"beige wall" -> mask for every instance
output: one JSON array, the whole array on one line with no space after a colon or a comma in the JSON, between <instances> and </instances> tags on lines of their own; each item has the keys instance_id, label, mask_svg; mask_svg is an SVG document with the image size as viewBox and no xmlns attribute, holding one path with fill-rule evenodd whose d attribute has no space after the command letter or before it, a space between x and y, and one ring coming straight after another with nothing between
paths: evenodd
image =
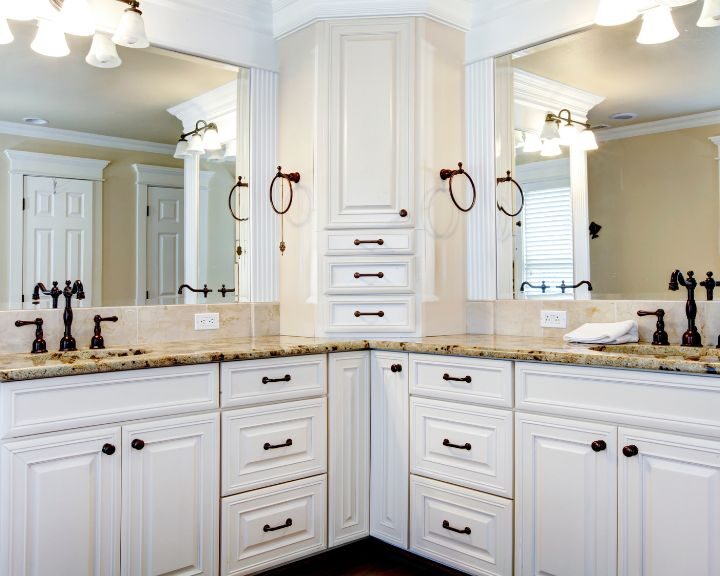
<instances>
[{"instance_id":1,"label":"beige wall","mask_svg":"<svg viewBox=\"0 0 720 576\"><path fill-rule=\"evenodd\" d=\"M719 216L718 149L708 138L720 135L720 125L716 125L604 142L600 144L600 150L588 154L589 202L589 219L603 226L599 238L591 241L591 278L595 289L593 298L674 299L687 297L684 289L674 295L666 289L670 274L674 269L694 270L700 282L708 270L714 270L720 280L720 235Z\"/></svg>"},{"instance_id":2,"label":"beige wall","mask_svg":"<svg viewBox=\"0 0 720 576\"><path fill-rule=\"evenodd\" d=\"M8 274L20 274L22 271L10 271L8 259L9 177L9 162L3 151L7 149L107 160L111 162L104 171L105 179L103 187L103 261L102 284L104 306L116 306L129 305L134 302L135 280L136 177L132 164L137 163L182 168L183 163L170 156L64 143L0 134L0 174L4 175L0 180L0 229L5 236L0 255L0 278L6 278ZM9 298L6 281L0 281L0 303L7 302Z\"/></svg>"}]
</instances>

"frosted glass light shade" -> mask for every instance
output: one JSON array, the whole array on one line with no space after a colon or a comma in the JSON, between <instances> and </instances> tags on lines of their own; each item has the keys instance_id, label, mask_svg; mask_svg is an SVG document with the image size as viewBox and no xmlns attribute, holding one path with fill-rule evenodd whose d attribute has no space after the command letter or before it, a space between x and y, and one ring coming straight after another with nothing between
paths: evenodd
<instances>
[{"instance_id":1,"label":"frosted glass light shade","mask_svg":"<svg viewBox=\"0 0 720 576\"><path fill-rule=\"evenodd\" d=\"M66 39L65 34L58 22L47 20L38 20L38 30L35 38L31 45L32 50L40 54L51 57L62 57L67 56L70 52Z\"/></svg>"},{"instance_id":2,"label":"frosted glass light shade","mask_svg":"<svg viewBox=\"0 0 720 576\"><path fill-rule=\"evenodd\" d=\"M64 0L60 15L60 23L65 33L80 36L91 36L95 33L96 28L91 8L86 0Z\"/></svg>"},{"instance_id":3,"label":"frosted glass light shade","mask_svg":"<svg viewBox=\"0 0 720 576\"><path fill-rule=\"evenodd\" d=\"M556 121L552 120L546 120L543 126L540 137L542 140L553 141L560 141L560 136L558 126Z\"/></svg>"},{"instance_id":4,"label":"frosted glass light shade","mask_svg":"<svg viewBox=\"0 0 720 576\"><path fill-rule=\"evenodd\" d=\"M220 149L211 151L207 157L208 162L216 163L225 162L225 154L222 146Z\"/></svg>"},{"instance_id":5,"label":"frosted glass light shade","mask_svg":"<svg viewBox=\"0 0 720 576\"><path fill-rule=\"evenodd\" d=\"M226 159L232 159L236 157L237 153L237 140L232 140L227 142L225 146L225 150L224 157Z\"/></svg>"},{"instance_id":6,"label":"frosted glass light shade","mask_svg":"<svg viewBox=\"0 0 720 576\"><path fill-rule=\"evenodd\" d=\"M614 26L624 24L632 21L638 16L639 12L635 0L600 0L595 18L595 23L602 26Z\"/></svg>"},{"instance_id":7,"label":"frosted glass light shade","mask_svg":"<svg viewBox=\"0 0 720 576\"><path fill-rule=\"evenodd\" d=\"M112 39L115 44L131 48L147 48L150 44L146 34L144 21L140 12L131 8L124 11L117 29Z\"/></svg>"},{"instance_id":8,"label":"frosted glass light shade","mask_svg":"<svg viewBox=\"0 0 720 576\"><path fill-rule=\"evenodd\" d=\"M0 16L8 19L28 21L37 18L39 6L38 0L0 0Z\"/></svg>"},{"instance_id":9,"label":"frosted glass light shade","mask_svg":"<svg viewBox=\"0 0 720 576\"><path fill-rule=\"evenodd\" d=\"M537 134L533 133L526 133L523 148L523 152L528 153L533 153L541 151L542 147L542 142L540 138Z\"/></svg>"},{"instance_id":10,"label":"frosted glass light shade","mask_svg":"<svg viewBox=\"0 0 720 576\"><path fill-rule=\"evenodd\" d=\"M100 68L115 68L121 65L122 61L117 52L115 44L105 34L96 33L93 38L92 44L89 52L85 59L88 64Z\"/></svg>"},{"instance_id":11,"label":"frosted glass light shade","mask_svg":"<svg viewBox=\"0 0 720 576\"><path fill-rule=\"evenodd\" d=\"M222 145L220 141L218 131L216 127L211 127L205 130L204 135L202 141L203 148L208 151L212 151L221 149Z\"/></svg>"},{"instance_id":12,"label":"frosted glass light shade","mask_svg":"<svg viewBox=\"0 0 720 576\"><path fill-rule=\"evenodd\" d=\"M576 140L578 135L578 130L573 124L565 123L558 128L560 143L561 145L570 146L574 144Z\"/></svg>"},{"instance_id":13,"label":"frosted glass light shade","mask_svg":"<svg viewBox=\"0 0 720 576\"><path fill-rule=\"evenodd\" d=\"M14 42L14 37L12 33L6 18L0 16L0 44L8 44Z\"/></svg>"},{"instance_id":14,"label":"frosted glass light shade","mask_svg":"<svg viewBox=\"0 0 720 576\"><path fill-rule=\"evenodd\" d=\"M199 134L195 134L192 136L185 153L192 153L203 154L205 153L205 149L203 145L203 138Z\"/></svg>"},{"instance_id":15,"label":"frosted glass light shade","mask_svg":"<svg viewBox=\"0 0 720 576\"><path fill-rule=\"evenodd\" d=\"M698 27L711 27L720 26L720 0L705 0L701 14L697 24Z\"/></svg>"},{"instance_id":16,"label":"frosted glass light shade","mask_svg":"<svg viewBox=\"0 0 720 576\"><path fill-rule=\"evenodd\" d=\"M182 139L178 141L175 153L174 158L178 159L182 159L188 156L188 152L189 142L186 140Z\"/></svg>"},{"instance_id":17,"label":"frosted glass light shade","mask_svg":"<svg viewBox=\"0 0 720 576\"><path fill-rule=\"evenodd\" d=\"M643 22L640 33L637 38L637 42L641 44L658 44L670 41L678 37L679 33L672 17L671 8L661 5L647 11L643 15Z\"/></svg>"},{"instance_id":18,"label":"frosted glass light shade","mask_svg":"<svg viewBox=\"0 0 720 576\"><path fill-rule=\"evenodd\" d=\"M545 140L543 144L540 154L543 157L553 157L558 156L562 154L562 150L557 140Z\"/></svg>"},{"instance_id":19,"label":"frosted glass light shade","mask_svg":"<svg viewBox=\"0 0 720 576\"><path fill-rule=\"evenodd\" d=\"M589 129L585 129L578 135L577 144L581 150L586 151L598 150L598 144L595 135L593 131Z\"/></svg>"}]
</instances>

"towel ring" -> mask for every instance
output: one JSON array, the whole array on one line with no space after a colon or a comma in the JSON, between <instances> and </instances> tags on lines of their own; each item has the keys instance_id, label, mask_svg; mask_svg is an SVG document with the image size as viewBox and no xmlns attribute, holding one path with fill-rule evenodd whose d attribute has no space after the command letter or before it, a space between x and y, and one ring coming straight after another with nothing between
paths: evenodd
<instances>
[{"instance_id":1,"label":"towel ring","mask_svg":"<svg viewBox=\"0 0 720 576\"><path fill-rule=\"evenodd\" d=\"M496 201L497 209L505 214L510 217L513 218L519 215L522 211L524 207L524 193L522 188L518 182L514 179L512 177L511 171L506 171L507 177L501 178L497 178L496 189L499 185L503 183L508 182L512 183L518 190L520 194L521 198L521 206L515 213L511 213L507 211L501 206L499 202Z\"/></svg>"},{"instance_id":2,"label":"towel ring","mask_svg":"<svg viewBox=\"0 0 720 576\"><path fill-rule=\"evenodd\" d=\"M239 188L245 188L250 187L248 183L242 181L243 177L239 175L238 181L235 185L230 191L228 199L228 206L231 214L234 219L239 222L244 222L249 220L249 218L241 218L236 215L233 208L232 201L233 193Z\"/></svg>"},{"instance_id":3,"label":"towel ring","mask_svg":"<svg viewBox=\"0 0 720 576\"><path fill-rule=\"evenodd\" d=\"M278 171L272 181L270 186L269 197L271 205L275 213L282 216L288 212L292 205L294 195L292 183L299 183L300 179L300 174L296 172L285 174L281 172L282 168L278 165ZM278 210L274 202L273 193L274 185L278 179L284 179L289 182L290 198L287 207L283 210Z\"/></svg>"},{"instance_id":4,"label":"towel ring","mask_svg":"<svg viewBox=\"0 0 720 576\"><path fill-rule=\"evenodd\" d=\"M477 200L477 193L475 183L471 177L463 168L462 162L458 162L458 170L442 169L440 172L440 177L443 181L448 180L450 197L455 206L462 212L466 213L472 210ZM452 179L458 175L464 175L469 181L471 185L473 193L473 200L468 208L464 208L459 205L455 198L452 187Z\"/></svg>"}]
</instances>

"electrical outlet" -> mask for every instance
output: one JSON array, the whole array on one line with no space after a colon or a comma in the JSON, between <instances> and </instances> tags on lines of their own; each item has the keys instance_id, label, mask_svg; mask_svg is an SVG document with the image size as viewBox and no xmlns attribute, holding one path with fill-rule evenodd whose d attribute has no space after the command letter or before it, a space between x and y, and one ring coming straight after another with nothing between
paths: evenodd
<instances>
[{"instance_id":1,"label":"electrical outlet","mask_svg":"<svg viewBox=\"0 0 720 576\"><path fill-rule=\"evenodd\" d=\"M215 330L219 329L220 321L219 317L219 313L206 313L202 314L195 314L194 318L195 320L195 330Z\"/></svg>"},{"instance_id":2,"label":"electrical outlet","mask_svg":"<svg viewBox=\"0 0 720 576\"><path fill-rule=\"evenodd\" d=\"M564 311L552 311L542 310L540 323L543 328L567 328L567 313Z\"/></svg>"}]
</instances>

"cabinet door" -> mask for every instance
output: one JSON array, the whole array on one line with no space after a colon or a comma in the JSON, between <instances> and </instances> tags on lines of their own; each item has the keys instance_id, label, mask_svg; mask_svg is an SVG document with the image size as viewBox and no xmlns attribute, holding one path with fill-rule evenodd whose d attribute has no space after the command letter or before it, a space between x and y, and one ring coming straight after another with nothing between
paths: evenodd
<instances>
[{"instance_id":1,"label":"cabinet door","mask_svg":"<svg viewBox=\"0 0 720 576\"><path fill-rule=\"evenodd\" d=\"M616 451L617 429L611 426L521 414L516 414L516 574L524 576L610 576L616 574L617 508L617 468Z\"/></svg>"},{"instance_id":2,"label":"cabinet door","mask_svg":"<svg viewBox=\"0 0 720 576\"><path fill-rule=\"evenodd\" d=\"M682 574L697 576L717 576L720 572L720 448L720 442L642 431L620 429L619 448L628 447L627 455L619 454L619 572L622 576L676 576Z\"/></svg>"},{"instance_id":3,"label":"cabinet door","mask_svg":"<svg viewBox=\"0 0 720 576\"><path fill-rule=\"evenodd\" d=\"M2 446L0 464L0 574L23 576L113 576L118 573L120 565L120 428L114 428L55 435L7 443Z\"/></svg>"},{"instance_id":4,"label":"cabinet door","mask_svg":"<svg viewBox=\"0 0 720 576\"><path fill-rule=\"evenodd\" d=\"M409 467L409 401L408 378L408 355L404 353L372 352L371 403L371 448L370 535L399 547L408 548Z\"/></svg>"},{"instance_id":5,"label":"cabinet door","mask_svg":"<svg viewBox=\"0 0 720 576\"><path fill-rule=\"evenodd\" d=\"M217 574L219 538L218 532L219 480L219 414L170 419L128 426L123 429L123 533L122 576L152 576L164 574L183 575L208 575Z\"/></svg>"},{"instance_id":6,"label":"cabinet door","mask_svg":"<svg viewBox=\"0 0 720 576\"><path fill-rule=\"evenodd\" d=\"M369 536L370 462L370 353L366 351L329 355L329 543L330 547Z\"/></svg>"}]
</instances>

